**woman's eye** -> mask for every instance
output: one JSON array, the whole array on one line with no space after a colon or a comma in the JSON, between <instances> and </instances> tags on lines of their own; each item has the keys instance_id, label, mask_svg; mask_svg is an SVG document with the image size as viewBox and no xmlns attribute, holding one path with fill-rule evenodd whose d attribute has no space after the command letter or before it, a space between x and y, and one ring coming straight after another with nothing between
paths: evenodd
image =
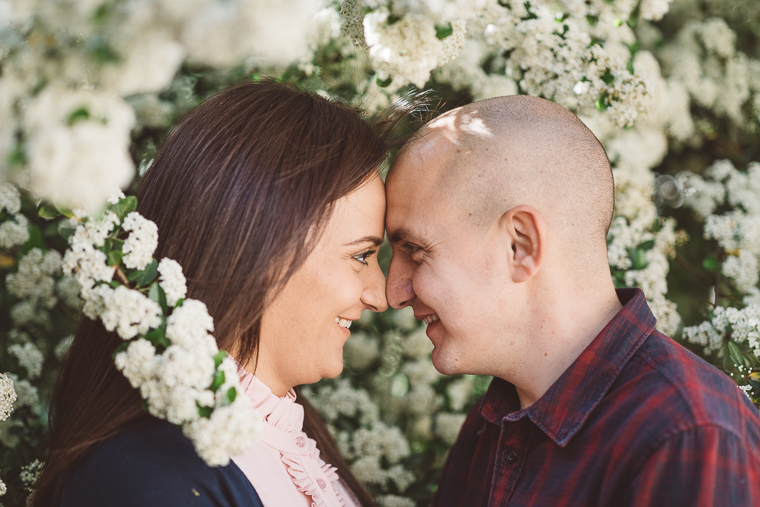
<instances>
[{"instance_id":1,"label":"woman's eye","mask_svg":"<svg viewBox=\"0 0 760 507\"><path fill-rule=\"evenodd\" d=\"M360 262L366 266L368 265L367 259L373 254L377 251L373 250L369 250L371 251L364 252L353 256L354 259Z\"/></svg>"}]
</instances>

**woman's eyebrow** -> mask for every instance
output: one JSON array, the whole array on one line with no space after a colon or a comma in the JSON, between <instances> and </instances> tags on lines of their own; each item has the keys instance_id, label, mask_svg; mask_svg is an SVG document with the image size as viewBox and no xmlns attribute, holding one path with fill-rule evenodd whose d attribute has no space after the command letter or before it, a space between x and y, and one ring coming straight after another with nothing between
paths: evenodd
<instances>
[{"instance_id":1,"label":"woman's eyebrow","mask_svg":"<svg viewBox=\"0 0 760 507\"><path fill-rule=\"evenodd\" d=\"M357 245L363 243L369 242L373 243L377 248L383 243L383 239L376 236L366 236L361 238L347 244L344 246L352 246Z\"/></svg>"}]
</instances>

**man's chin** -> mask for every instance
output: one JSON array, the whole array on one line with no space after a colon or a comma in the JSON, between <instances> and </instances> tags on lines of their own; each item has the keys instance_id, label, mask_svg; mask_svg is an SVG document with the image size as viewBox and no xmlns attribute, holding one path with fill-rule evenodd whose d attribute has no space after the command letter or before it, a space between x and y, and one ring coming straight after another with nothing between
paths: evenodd
<instances>
[{"instance_id":1,"label":"man's chin","mask_svg":"<svg viewBox=\"0 0 760 507\"><path fill-rule=\"evenodd\" d=\"M431 355L432 363L438 372L444 375L455 375L464 373L460 361L440 348L436 346Z\"/></svg>"}]
</instances>

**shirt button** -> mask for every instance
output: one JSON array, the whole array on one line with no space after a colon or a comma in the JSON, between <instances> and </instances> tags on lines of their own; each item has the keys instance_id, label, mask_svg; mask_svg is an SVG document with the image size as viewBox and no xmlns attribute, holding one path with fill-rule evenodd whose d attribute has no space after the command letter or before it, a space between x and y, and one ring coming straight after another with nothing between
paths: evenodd
<instances>
[{"instance_id":1,"label":"shirt button","mask_svg":"<svg viewBox=\"0 0 760 507\"><path fill-rule=\"evenodd\" d=\"M303 448L305 445L305 438L302 436L298 436L296 439L296 443L299 447Z\"/></svg>"},{"instance_id":2,"label":"shirt button","mask_svg":"<svg viewBox=\"0 0 760 507\"><path fill-rule=\"evenodd\" d=\"M318 478L317 481L318 486L323 490L327 489L326 488L326 483L322 478Z\"/></svg>"},{"instance_id":3,"label":"shirt button","mask_svg":"<svg viewBox=\"0 0 760 507\"><path fill-rule=\"evenodd\" d=\"M506 462L509 464L513 464L518 459L518 455L516 451L512 450L509 450L506 454L505 459L506 457Z\"/></svg>"}]
</instances>

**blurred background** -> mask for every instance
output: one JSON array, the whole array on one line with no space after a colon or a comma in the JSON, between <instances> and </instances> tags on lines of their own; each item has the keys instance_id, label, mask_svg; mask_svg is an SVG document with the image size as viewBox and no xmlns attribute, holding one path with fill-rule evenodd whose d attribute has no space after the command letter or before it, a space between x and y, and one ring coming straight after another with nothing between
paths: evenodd
<instances>
[{"instance_id":1,"label":"blurred background","mask_svg":"<svg viewBox=\"0 0 760 507\"><path fill-rule=\"evenodd\" d=\"M411 100L423 92L429 106L418 111L419 118L488 97L516 94L539 95L575 111L607 148L616 181L616 214L608 238L610 269L617 286L641 286L658 320L658 328L729 374L757 405L760 399L760 1L753 0L311 0L0 0L0 371L12 377L17 397L12 414L0 424L0 505L24 505L44 459L49 395L82 308L77 281L62 275L61 260L73 228L60 212L67 209L100 210L114 185L129 191L149 168L153 155L173 123L211 94L238 82L270 78L293 83L331 99L363 107L369 118L396 100ZM392 311L364 316L346 346L344 375L303 390L323 415L357 475L383 507L428 505L447 453L469 408L488 386L488 377L441 377L430 363L431 343L409 310ZM386 243L380 254L386 270L391 255Z\"/></svg>"}]
</instances>

